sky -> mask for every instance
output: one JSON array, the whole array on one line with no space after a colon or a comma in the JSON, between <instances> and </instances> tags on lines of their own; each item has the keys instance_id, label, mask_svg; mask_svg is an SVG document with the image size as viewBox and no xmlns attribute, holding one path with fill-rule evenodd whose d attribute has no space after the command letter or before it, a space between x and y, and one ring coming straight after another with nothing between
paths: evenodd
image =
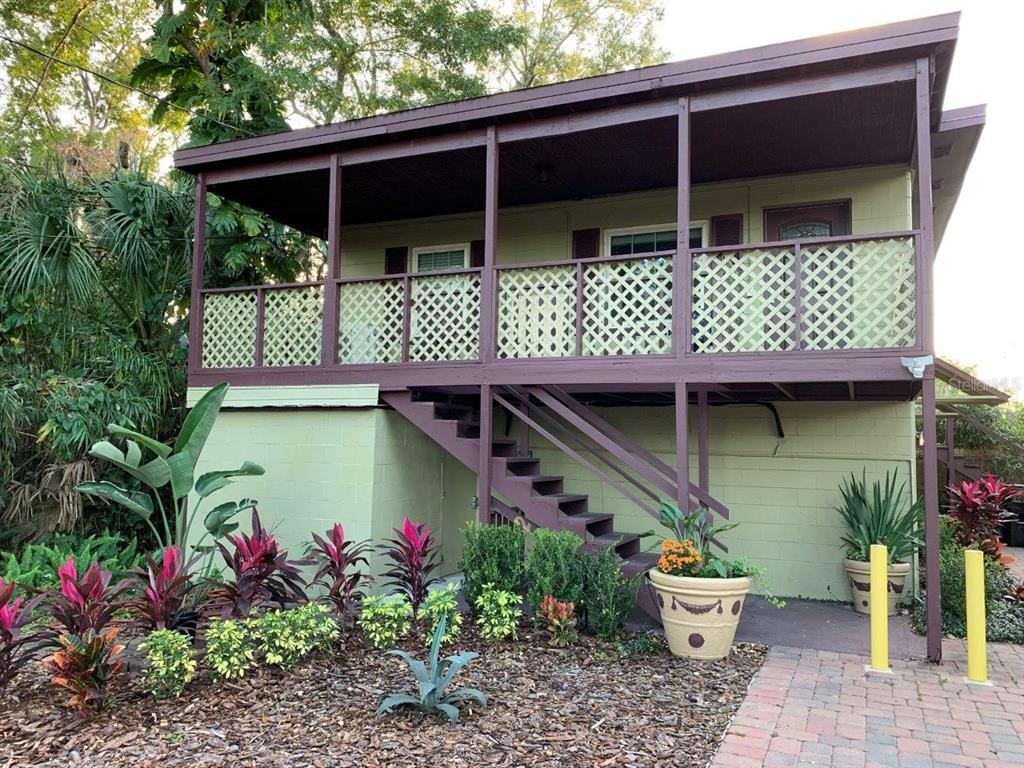
<instances>
[{"instance_id":1,"label":"sky","mask_svg":"<svg viewBox=\"0 0 1024 768\"><path fill-rule=\"evenodd\" d=\"M685 59L961 10L960 30L943 109L987 103L987 122L937 257L935 272L936 308L936 346L938 354L961 364L976 366L979 377L1024 399L1024 243L1012 229L1024 218L1024 135L1024 58L1021 53L1024 24L1024 4L1015 0L975 0L971 4L925 0L859 0L843 3L778 0L772 3L751 2L667 0L659 42L669 53L670 60Z\"/></svg>"}]
</instances>

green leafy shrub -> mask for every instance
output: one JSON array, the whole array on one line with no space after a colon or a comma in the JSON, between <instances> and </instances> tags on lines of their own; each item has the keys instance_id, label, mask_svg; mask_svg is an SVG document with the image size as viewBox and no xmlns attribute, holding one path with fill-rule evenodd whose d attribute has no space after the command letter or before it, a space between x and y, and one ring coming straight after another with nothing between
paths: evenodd
<instances>
[{"instance_id":1,"label":"green leafy shrub","mask_svg":"<svg viewBox=\"0 0 1024 768\"><path fill-rule=\"evenodd\" d=\"M193 655L191 637L175 630L161 629L151 632L138 648L146 652L146 667L144 675L146 689L156 698L178 697L195 676L198 664Z\"/></svg>"},{"instance_id":2,"label":"green leafy shrub","mask_svg":"<svg viewBox=\"0 0 1024 768\"><path fill-rule=\"evenodd\" d=\"M616 640L625 621L636 606L636 597L640 577L628 578L623 575L621 569L622 559L610 548L606 547L582 553L582 567L584 572L583 589L583 606L587 627L602 640Z\"/></svg>"},{"instance_id":3,"label":"green leafy shrub","mask_svg":"<svg viewBox=\"0 0 1024 768\"><path fill-rule=\"evenodd\" d=\"M430 658L427 663L420 662L405 652L397 649L388 651L388 655L396 656L404 661L414 675L419 695L401 694L391 694L382 699L376 711L377 718L390 710L406 706L414 706L424 713L442 716L450 722L458 722L460 715L458 705L467 701L474 701L484 708L488 705L486 697L480 690L473 688L463 688L447 693L448 687L464 666L479 655L474 652L467 652L439 659L442 638L446 633L446 621L443 614L433 634Z\"/></svg>"},{"instance_id":4,"label":"green leafy shrub","mask_svg":"<svg viewBox=\"0 0 1024 768\"><path fill-rule=\"evenodd\" d=\"M485 584L475 603L477 618L476 622L480 629L481 635L486 642L495 642L509 638L515 638L522 613L522 599L518 594L496 588L490 584Z\"/></svg>"},{"instance_id":5,"label":"green leafy shrub","mask_svg":"<svg viewBox=\"0 0 1024 768\"><path fill-rule=\"evenodd\" d=\"M204 663L213 673L215 677L222 680L240 678L255 665L255 651L253 639L253 628L249 621L234 619L223 620L213 619L206 633L207 646Z\"/></svg>"},{"instance_id":6,"label":"green leafy shrub","mask_svg":"<svg viewBox=\"0 0 1024 768\"><path fill-rule=\"evenodd\" d=\"M463 549L458 566L464 577L463 590L468 604L474 607L486 584L500 590L517 593L521 590L524 577L526 532L520 525L488 525L472 522L460 530L463 537Z\"/></svg>"},{"instance_id":7,"label":"green leafy shrub","mask_svg":"<svg viewBox=\"0 0 1024 768\"><path fill-rule=\"evenodd\" d=\"M532 535L532 548L527 559L526 572L528 585L527 598L532 613L537 612L544 597L549 595L560 601L582 604L584 575L579 554L582 540L570 531L554 531L538 528Z\"/></svg>"},{"instance_id":8,"label":"green leafy shrub","mask_svg":"<svg viewBox=\"0 0 1024 768\"><path fill-rule=\"evenodd\" d=\"M359 626L370 645L375 648L382 648L394 645L408 633L413 619L413 609L408 599L403 595L388 595L384 596L371 596L364 599L358 621Z\"/></svg>"},{"instance_id":9,"label":"green leafy shrub","mask_svg":"<svg viewBox=\"0 0 1024 768\"><path fill-rule=\"evenodd\" d=\"M79 571L83 571L93 562L99 563L101 569L110 572L112 581L118 582L134 568L141 566L143 562L143 554L138 551L135 540L128 540L118 535L104 531L104 533L85 537L73 534L54 534L43 541L26 545L19 556L9 552L0 552L0 578L7 582L14 582L24 587L39 589L56 586L58 582L57 569L71 557Z\"/></svg>"},{"instance_id":10,"label":"green leafy shrub","mask_svg":"<svg viewBox=\"0 0 1024 768\"><path fill-rule=\"evenodd\" d=\"M441 619L445 619L447 628L442 638L442 644L447 644L456 640L460 633L463 620L463 616L458 609L457 589L455 583L449 583L446 587L429 591L420 609L420 617L424 622L426 629L424 642L429 644Z\"/></svg>"},{"instance_id":11,"label":"green leafy shrub","mask_svg":"<svg viewBox=\"0 0 1024 768\"><path fill-rule=\"evenodd\" d=\"M339 637L339 628L325 606L309 603L299 607L285 610L273 610L250 622L257 653L267 664L285 667L293 666L314 650L328 650Z\"/></svg>"}]
</instances>

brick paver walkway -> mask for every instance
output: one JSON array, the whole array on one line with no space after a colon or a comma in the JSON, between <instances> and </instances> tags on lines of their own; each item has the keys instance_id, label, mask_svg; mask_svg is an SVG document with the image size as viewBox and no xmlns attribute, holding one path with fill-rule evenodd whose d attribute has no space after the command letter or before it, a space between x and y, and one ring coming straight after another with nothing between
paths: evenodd
<instances>
[{"instance_id":1,"label":"brick paver walkway","mask_svg":"<svg viewBox=\"0 0 1024 768\"><path fill-rule=\"evenodd\" d=\"M779 647L773 648L730 727L712 764L713 768L809 767L862 768L1020 768L1024 765L1024 646L989 645L989 674L992 686L967 685L962 679L966 672L966 656L963 642L944 641L944 664L936 666L923 661L894 662L892 675L865 674L866 657L857 655Z\"/></svg>"}]
</instances>

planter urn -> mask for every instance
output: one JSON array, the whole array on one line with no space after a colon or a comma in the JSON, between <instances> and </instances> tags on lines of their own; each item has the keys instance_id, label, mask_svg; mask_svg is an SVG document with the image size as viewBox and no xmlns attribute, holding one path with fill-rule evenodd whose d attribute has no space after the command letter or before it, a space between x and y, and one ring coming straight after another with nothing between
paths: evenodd
<instances>
[{"instance_id":1,"label":"planter urn","mask_svg":"<svg viewBox=\"0 0 1024 768\"><path fill-rule=\"evenodd\" d=\"M752 583L750 577L722 578L708 578L673 576L654 568L648 572L656 594L666 638L672 653L681 657L705 660L720 660L728 655L734 639L744 601Z\"/></svg>"},{"instance_id":2,"label":"planter urn","mask_svg":"<svg viewBox=\"0 0 1024 768\"><path fill-rule=\"evenodd\" d=\"M866 614L870 613L870 562L844 559L843 563L846 571L852 595L854 609L858 612ZM911 563L893 563L888 566L887 585L888 616L896 615L898 605L902 600L906 584L906 579L911 569Z\"/></svg>"}]
</instances>

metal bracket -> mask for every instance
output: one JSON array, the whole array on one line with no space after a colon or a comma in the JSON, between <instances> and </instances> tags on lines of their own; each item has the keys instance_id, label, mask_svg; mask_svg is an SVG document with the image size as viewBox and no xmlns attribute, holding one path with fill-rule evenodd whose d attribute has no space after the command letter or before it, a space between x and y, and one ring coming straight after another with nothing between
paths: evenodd
<instances>
[{"instance_id":1,"label":"metal bracket","mask_svg":"<svg viewBox=\"0 0 1024 768\"><path fill-rule=\"evenodd\" d=\"M900 357L900 364L917 379L922 379L925 371L926 367L934 363L934 359L933 355L925 355L927 356L907 357Z\"/></svg>"}]
</instances>

